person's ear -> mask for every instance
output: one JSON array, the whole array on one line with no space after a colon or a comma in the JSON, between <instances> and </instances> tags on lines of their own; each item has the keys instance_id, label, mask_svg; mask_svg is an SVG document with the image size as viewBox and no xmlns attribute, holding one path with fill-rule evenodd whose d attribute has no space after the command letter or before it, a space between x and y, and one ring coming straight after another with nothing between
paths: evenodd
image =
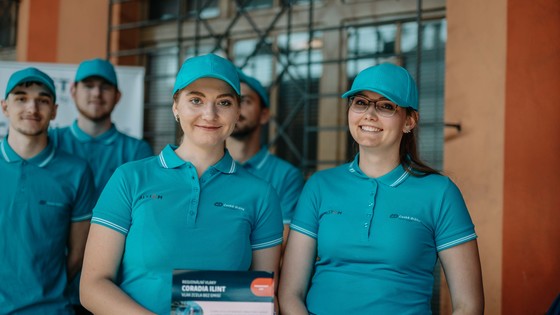
<instances>
[{"instance_id":1,"label":"person's ear","mask_svg":"<svg viewBox=\"0 0 560 315\"><path fill-rule=\"evenodd\" d=\"M2 111L4 115L4 116L9 117L9 114L7 108L7 104L6 100L2 100L1 103Z\"/></svg>"},{"instance_id":2,"label":"person's ear","mask_svg":"<svg viewBox=\"0 0 560 315\"><path fill-rule=\"evenodd\" d=\"M120 91L117 89L115 97L115 105L118 104L120 100L122 95Z\"/></svg>"},{"instance_id":3,"label":"person's ear","mask_svg":"<svg viewBox=\"0 0 560 315\"><path fill-rule=\"evenodd\" d=\"M264 107L261 109L260 118L259 120L261 125L264 125L268 123L270 119L270 109L266 107Z\"/></svg>"},{"instance_id":4,"label":"person's ear","mask_svg":"<svg viewBox=\"0 0 560 315\"><path fill-rule=\"evenodd\" d=\"M74 103L76 103L76 99L77 87L78 82L73 83L75 84L70 85L70 92L71 96L74 101Z\"/></svg>"},{"instance_id":5,"label":"person's ear","mask_svg":"<svg viewBox=\"0 0 560 315\"><path fill-rule=\"evenodd\" d=\"M59 104L54 104L53 111L52 116L51 114L51 119L50 119L51 121L55 119L57 115L58 105Z\"/></svg>"},{"instance_id":6,"label":"person's ear","mask_svg":"<svg viewBox=\"0 0 560 315\"><path fill-rule=\"evenodd\" d=\"M174 100L172 107L172 112L173 116L177 123L179 123L179 116L177 106L177 104Z\"/></svg>"},{"instance_id":7,"label":"person's ear","mask_svg":"<svg viewBox=\"0 0 560 315\"><path fill-rule=\"evenodd\" d=\"M403 131L404 133L408 133L412 131L416 126L419 118L419 113L416 111L412 111L409 115L407 112L405 123L403 127Z\"/></svg>"}]
</instances>

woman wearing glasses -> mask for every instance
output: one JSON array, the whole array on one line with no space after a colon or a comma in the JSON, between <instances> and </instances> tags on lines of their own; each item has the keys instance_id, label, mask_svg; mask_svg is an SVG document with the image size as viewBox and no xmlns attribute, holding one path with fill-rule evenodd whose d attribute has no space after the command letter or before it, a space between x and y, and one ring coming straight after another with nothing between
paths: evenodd
<instances>
[{"instance_id":1,"label":"woman wearing glasses","mask_svg":"<svg viewBox=\"0 0 560 315\"><path fill-rule=\"evenodd\" d=\"M95 314L170 314L172 291L172 270L177 269L206 270L259 270L277 272L283 228L280 206L276 193L270 185L238 167L225 148L225 141L233 131L240 113L240 84L236 68L227 60L212 54L187 59L178 73L173 93L172 113L185 135L179 146L167 145L158 156L126 164L118 168L105 187L93 212L92 223L88 239L81 281L81 300L84 306Z\"/></svg>"},{"instance_id":2,"label":"woman wearing glasses","mask_svg":"<svg viewBox=\"0 0 560 315\"><path fill-rule=\"evenodd\" d=\"M448 282L455 314L482 314L484 303L480 264L474 227L460 192L451 180L423 163L418 156L414 129L418 123L418 96L414 80L404 68L389 64L382 64L365 69L359 73L349 91L342 95L349 98L348 122L351 135L359 147L359 152L353 161L338 167L318 172L309 179L300 198L292 223L283 263L279 292L280 309L283 315L302 314L431 314L430 303L434 281L433 272L437 259L441 261Z\"/></svg>"}]
</instances>

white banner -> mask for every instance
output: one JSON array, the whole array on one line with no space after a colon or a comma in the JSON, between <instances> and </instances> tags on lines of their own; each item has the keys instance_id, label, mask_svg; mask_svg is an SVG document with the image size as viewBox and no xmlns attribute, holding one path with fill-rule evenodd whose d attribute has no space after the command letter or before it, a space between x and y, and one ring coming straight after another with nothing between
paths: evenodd
<instances>
[{"instance_id":1,"label":"white banner","mask_svg":"<svg viewBox=\"0 0 560 315\"><path fill-rule=\"evenodd\" d=\"M74 81L75 74L78 66L77 64L39 63L15 62L8 62L0 61L0 99L4 98L6 88L9 77L16 71L29 67L35 67L51 76L55 83L56 88L58 109L56 119L50 123L50 127L60 127L70 125L77 118L78 113L70 93L70 88ZM143 67L121 66L116 66L115 69L119 86L122 96L112 115L112 120L120 131L134 137L141 139L143 136L143 112L144 78L145 71ZM7 134L8 128L8 119L2 114L0 114L0 135L2 138Z\"/></svg>"}]
</instances>

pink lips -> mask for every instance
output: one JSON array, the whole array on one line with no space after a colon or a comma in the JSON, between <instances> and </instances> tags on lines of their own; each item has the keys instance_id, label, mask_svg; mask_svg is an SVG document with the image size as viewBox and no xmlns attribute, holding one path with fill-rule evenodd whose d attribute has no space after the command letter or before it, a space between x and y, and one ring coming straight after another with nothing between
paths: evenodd
<instances>
[{"instance_id":1,"label":"pink lips","mask_svg":"<svg viewBox=\"0 0 560 315\"><path fill-rule=\"evenodd\" d=\"M211 131L216 130L222 127L218 126L210 126L200 125L196 125L196 127L206 130Z\"/></svg>"}]
</instances>

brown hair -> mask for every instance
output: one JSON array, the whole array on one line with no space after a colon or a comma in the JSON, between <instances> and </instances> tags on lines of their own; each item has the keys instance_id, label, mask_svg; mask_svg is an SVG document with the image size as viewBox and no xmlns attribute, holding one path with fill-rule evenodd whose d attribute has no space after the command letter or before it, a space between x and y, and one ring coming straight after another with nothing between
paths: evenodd
<instances>
[{"instance_id":1,"label":"brown hair","mask_svg":"<svg viewBox=\"0 0 560 315\"><path fill-rule=\"evenodd\" d=\"M399 161L406 171L413 176L420 177L426 176L432 174L437 174L441 175L441 172L433 168L422 162L419 156L417 147L416 128L415 128L408 133L404 133L401 139L399 149ZM406 117L415 115L415 110L409 107L402 109L406 109ZM359 152L359 147L354 139L353 148L355 152ZM347 105L347 116L350 107Z\"/></svg>"},{"instance_id":2,"label":"brown hair","mask_svg":"<svg viewBox=\"0 0 560 315\"><path fill-rule=\"evenodd\" d=\"M399 152L399 160L401 164L411 175L419 177L425 176L431 174L441 174L439 171L429 166L420 160L417 148L416 128L408 133L404 133L400 143ZM409 107L406 110L406 115L410 116L414 115L414 110Z\"/></svg>"}]
</instances>

